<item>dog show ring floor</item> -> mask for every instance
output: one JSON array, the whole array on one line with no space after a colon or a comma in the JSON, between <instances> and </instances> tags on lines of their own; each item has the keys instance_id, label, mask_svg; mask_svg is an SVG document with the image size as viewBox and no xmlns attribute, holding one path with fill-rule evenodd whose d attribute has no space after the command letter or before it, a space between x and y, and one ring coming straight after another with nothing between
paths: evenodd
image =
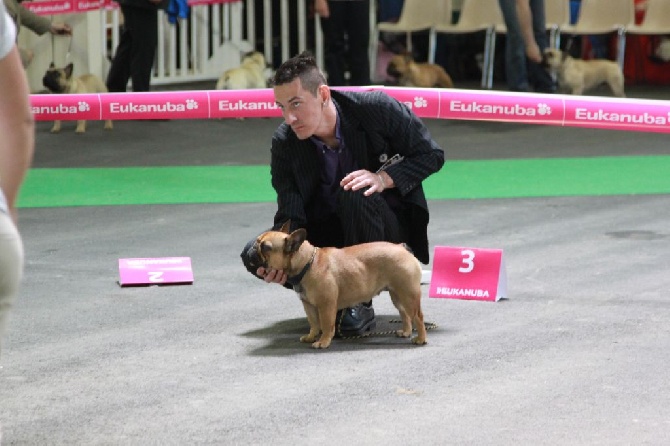
<instances>
[{"instance_id":1,"label":"dog show ring floor","mask_svg":"<svg viewBox=\"0 0 670 446\"><path fill-rule=\"evenodd\" d=\"M246 241L270 226L276 205L269 181L269 147L278 119L239 120L117 121L112 131L102 131L103 122L89 122L85 135L74 134L75 122L64 122L61 134L49 134L50 122L38 122L35 160L22 191L19 214L26 255L25 275L19 299L12 311L0 362L0 421L5 445L340 445L494 444L498 445L667 444L670 440L670 390L666 374L670 364L670 307L666 295L670 287L670 158L667 134L658 134L484 122L426 120L428 128L447 154L444 168L424 183L431 211L430 246L452 246L503 249L509 298L494 302L430 298L425 284L422 303L425 320L437 326L427 332L428 344L421 347L389 334L333 342L328 350L316 351L297 339L309 331L302 307L294 292L253 278L242 266L239 255ZM118 258L191 257L194 280L190 285L119 287ZM385 292L373 301L381 331L392 330L398 315ZM669 98L663 88L629 88L628 97Z\"/></svg>"}]
</instances>

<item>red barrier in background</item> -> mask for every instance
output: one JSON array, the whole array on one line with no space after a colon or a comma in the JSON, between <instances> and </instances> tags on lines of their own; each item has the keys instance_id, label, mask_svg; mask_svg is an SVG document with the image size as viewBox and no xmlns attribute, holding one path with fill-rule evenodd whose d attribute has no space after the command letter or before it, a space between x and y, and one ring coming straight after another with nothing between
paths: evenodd
<instances>
[{"instance_id":1,"label":"red barrier in background","mask_svg":"<svg viewBox=\"0 0 670 446\"><path fill-rule=\"evenodd\" d=\"M433 89L393 88L372 86L347 89L360 91L381 90L404 103L421 118L494 121L634 131L670 133L670 101L576 96L445 89ZM87 94L83 95L66 95L48 94L31 96L32 111L36 120L61 120L194 119L281 117L281 111L275 104L273 92L270 88L250 90L202 90L167 92Z\"/></svg>"}]
</instances>

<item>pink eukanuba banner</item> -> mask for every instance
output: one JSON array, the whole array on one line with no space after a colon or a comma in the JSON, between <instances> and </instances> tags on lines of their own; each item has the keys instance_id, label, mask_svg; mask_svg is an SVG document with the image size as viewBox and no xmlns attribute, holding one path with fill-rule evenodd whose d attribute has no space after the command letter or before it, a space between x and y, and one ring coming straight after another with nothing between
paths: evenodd
<instances>
[{"instance_id":1,"label":"pink eukanuba banner","mask_svg":"<svg viewBox=\"0 0 670 446\"><path fill-rule=\"evenodd\" d=\"M476 120L596 128L619 130L670 133L670 101L575 96L450 89L424 89L372 86L346 89L362 91L381 90L404 104L421 118L440 119ZM37 120L154 119L205 119L281 117L281 111L275 102L272 89L250 90L203 90L139 93L110 93L94 95L31 95L32 113Z\"/></svg>"}]
</instances>

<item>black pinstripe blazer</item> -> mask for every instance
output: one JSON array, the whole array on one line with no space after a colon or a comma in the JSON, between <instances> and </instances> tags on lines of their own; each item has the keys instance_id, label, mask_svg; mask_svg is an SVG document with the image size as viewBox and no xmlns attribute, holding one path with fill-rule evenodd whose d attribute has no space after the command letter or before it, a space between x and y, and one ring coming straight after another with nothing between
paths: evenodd
<instances>
[{"instance_id":1,"label":"black pinstripe blazer","mask_svg":"<svg viewBox=\"0 0 670 446\"><path fill-rule=\"evenodd\" d=\"M427 230L429 218L428 207L421 183L424 179L441 168L444 162L444 151L438 146L421 120L405 105L383 92L349 92L332 90L331 95L340 117L340 129L346 145L353 155L359 168L374 172L382 166L384 160L396 154L403 156L404 160L387 168L387 172L394 181L396 188L392 190L407 207L409 226L409 245L419 260L425 263L429 261ZM292 219L292 230L306 225L306 208L317 195L320 176L320 166L317 151L311 140L299 140L288 124L282 123L273 135L271 153L271 167L272 185L277 193L278 209L274 219L275 229L279 227L288 219Z\"/></svg>"}]
</instances>

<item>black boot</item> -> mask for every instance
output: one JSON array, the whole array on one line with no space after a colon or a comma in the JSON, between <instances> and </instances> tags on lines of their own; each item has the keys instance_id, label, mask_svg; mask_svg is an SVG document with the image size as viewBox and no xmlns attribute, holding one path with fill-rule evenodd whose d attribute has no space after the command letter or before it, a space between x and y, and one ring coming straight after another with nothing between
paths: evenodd
<instances>
[{"instance_id":1,"label":"black boot","mask_svg":"<svg viewBox=\"0 0 670 446\"><path fill-rule=\"evenodd\" d=\"M346 337L352 337L361 336L375 329L376 325L374 310L370 301L366 303L360 304L353 307L343 309L338 311L336 322L336 332L335 337L339 338Z\"/></svg>"}]
</instances>

